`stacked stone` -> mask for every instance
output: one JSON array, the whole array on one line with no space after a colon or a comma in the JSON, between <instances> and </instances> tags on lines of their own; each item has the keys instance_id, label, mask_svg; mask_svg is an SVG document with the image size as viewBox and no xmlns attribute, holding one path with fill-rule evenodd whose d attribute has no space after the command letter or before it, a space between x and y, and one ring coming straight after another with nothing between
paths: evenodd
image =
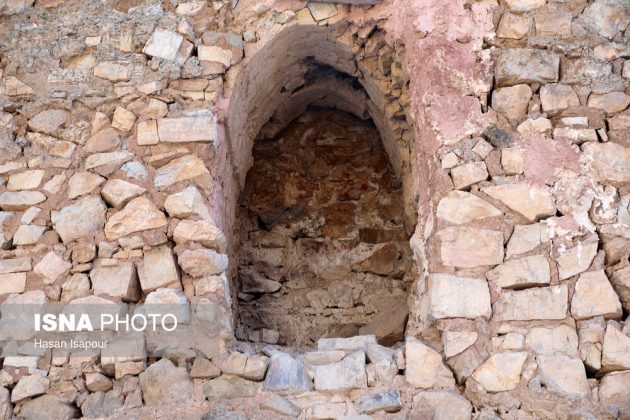
<instances>
[{"instance_id":1,"label":"stacked stone","mask_svg":"<svg viewBox=\"0 0 630 420\"><path fill-rule=\"evenodd\" d=\"M493 44L495 86L487 106L488 127L478 135L441 148L441 167L449 172L450 191L445 191L436 208L435 234L429 239L429 272L426 282L424 325L431 326L422 332L432 347L442 349L448 366L474 406L513 406L511 401L555 401L550 406L522 407L545 416L578 408L594 413L597 406L616 414L627 410L629 400L622 395L628 392L630 342L627 323L627 292L630 245L628 233L630 164L624 120L630 100L629 83L622 52L629 39L630 8L625 2L559 3L540 1L509 1L495 12L500 16ZM407 340L407 374L414 353ZM566 400L574 400L575 407L562 406ZM416 386L434 386L430 381ZM442 344L431 338L441 336Z\"/></svg>"},{"instance_id":2,"label":"stacked stone","mask_svg":"<svg viewBox=\"0 0 630 420\"><path fill-rule=\"evenodd\" d=\"M108 3L18 0L0 0L0 106L0 293L4 303L85 302L210 302L219 327L190 353L172 355L148 366L146 358L123 360L99 354L60 354L21 348L20 356L4 357L0 374L0 414L30 418L108 415L145 404L189 402L200 384L205 396L226 404L233 385L253 399L233 410L254 415L268 409L288 415L327 418L397 409L415 419L444 413L447 418L470 418L471 402L483 416L627 416L630 409L629 262L630 190L628 55L630 8L626 0L559 2L528 0L479 1L469 6L386 2L357 19L349 7L314 3L280 11L242 0L233 13L225 2L114 2L115 12ZM371 343L333 345L304 358L279 352L229 352L231 304L226 271L228 263L223 187L234 174L226 165L234 151L226 145L221 115L242 64L285 26L331 25L356 18L358 22L335 38L362 57L356 65L380 83L372 90L387 98L375 106L385 111L398 145L407 147L400 160L416 170L403 173L409 193L426 198L410 207L420 215L415 241L417 260L424 262L403 351L383 349ZM381 36L388 15L394 15L391 37L406 38L404 50ZM470 80L461 63L487 68L486 80ZM263 378L268 397L263 408L254 397ZM482 25L486 9L496 14L496 26L489 29ZM418 44L440 47L422 52L434 61L418 60ZM413 24L388 11L387 7L410 14ZM425 196L416 181L432 181ZM295 388L305 396L277 397ZM384 19L378 29L363 23ZM450 51L461 62L449 64ZM451 83L460 89L438 90ZM412 121L418 138L413 143ZM423 149L425 142L440 147Z\"/></svg>"}]
</instances>

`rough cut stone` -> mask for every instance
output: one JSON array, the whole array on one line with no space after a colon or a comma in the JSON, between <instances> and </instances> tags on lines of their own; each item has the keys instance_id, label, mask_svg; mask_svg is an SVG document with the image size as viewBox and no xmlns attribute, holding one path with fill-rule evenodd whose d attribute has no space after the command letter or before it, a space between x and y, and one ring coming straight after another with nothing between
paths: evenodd
<instances>
[{"instance_id":1,"label":"rough cut stone","mask_svg":"<svg viewBox=\"0 0 630 420\"><path fill-rule=\"evenodd\" d=\"M554 52L543 50L520 48L518 49L506 49L502 51L496 63L495 72L496 82L498 86L509 86L518 84L541 83L557 82L559 71L559 56Z\"/></svg>"},{"instance_id":2,"label":"rough cut stone","mask_svg":"<svg viewBox=\"0 0 630 420\"><path fill-rule=\"evenodd\" d=\"M440 251L442 261L446 266L465 267L474 267L488 265L495 265L503 262L503 236L501 232L489 230L466 227L449 227L438 232L437 235L441 242Z\"/></svg>"},{"instance_id":3,"label":"rough cut stone","mask_svg":"<svg viewBox=\"0 0 630 420\"><path fill-rule=\"evenodd\" d=\"M525 217L528 221L533 222L542 218L555 215L556 209L551 193L543 188L533 187L525 183L519 183L517 184L507 184L485 187L481 189L484 193L501 202L509 208Z\"/></svg>"},{"instance_id":4,"label":"rough cut stone","mask_svg":"<svg viewBox=\"0 0 630 420\"><path fill-rule=\"evenodd\" d=\"M130 261L108 260L96 259L94 266L90 272L90 277L93 289L95 295L103 294L108 296L120 298L124 301L137 301L141 295L138 286L138 278L134 264Z\"/></svg>"},{"instance_id":5,"label":"rough cut stone","mask_svg":"<svg viewBox=\"0 0 630 420\"><path fill-rule=\"evenodd\" d=\"M584 243L579 243L574 247L566 251L556 259L558 269L559 279L563 280L586 271L590 265L597 252L598 244L596 240Z\"/></svg>"},{"instance_id":6,"label":"rough cut stone","mask_svg":"<svg viewBox=\"0 0 630 420\"><path fill-rule=\"evenodd\" d=\"M405 372L405 378L407 382L416 387L425 389L432 388L450 388L454 387L455 383L452 373L442 362L442 356L434 350L425 345L419 340L413 337L407 337L405 344L406 367Z\"/></svg>"},{"instance_id":7,"label":"rough cut stone","mask_svg":"<svg viewBox=\"0 0 630 420\"><path fill-rule=\"evenodd\" d=\"M487 179L488 175L486 166L484 162L471 162L466 164L455 167L451 170L451 176L456 189L466 188L476 183Z\"/></svg>"},{"instance_id":8,"label":"rough cut stone","mask_svg":"<svg viewBox=\"0 0 630 420\"><path fill-rule=\"evenodd\" d=\"M183 220L178 223L173 232L173 239L178 243L190 241L198 242L207 247L212 248L219 252L225 252L227 248L227 239L223 233L215 224L208 221L197 221Z\"/></svg>"},{"instance_id":9,"label":"rough cut stone","mask_svg":"<svg viewBox=\"0 0 630 420\"><path fill-rule=\"evenodd\" d=\"M489 392L498 392L509 391L516 388L519 382L523 365L527 357L527 352L505 352L494 354L488 359L472 374L472 378L483 386Z\"/></svg>"},{"instance_id":10,"label":"rough cut stone","mask_svg":"<svg viewBox=\"0 0 630 420\"><path fill-rule=\"evenodd\" d=\"M609 321L604 335L602 357L602 367L605 371L620 370L626 370L630 369L630 337L622 331L619 328L613 321Z\"/></svg>"},{"instance_id":11,"label":"rough cut stone","mask_svg":"<svg viewBox=\"0 0 630 420\"><path fill-rule=\"evenodd\" d=\"M544 5L547 0L507 0L508 7L513 11L521 13L536 9Z\"/></svg>"},{"instance_id":12,"label":"rough cut stone","mask_svg":"<svg viewBox=\"0 0 630 420\"><path fill-rule=\"evenodd\" d=\"M31 130L49 135L53 135L64 123L70 115L68 111L57 109L49 109L41 112L37 114L28 121L28 125Z\"/></svg>"},{"instance_id":13,"label":"rough cut stone","mask_svg":"<svg viewBox=\"0 0 630 420\"><path fill-rule=\"evenodd\" d=\"M508 148L501 149L501 164L507 175L511 175L520 174L524 172L525 164L525 160L523 154L521 150L515 147Z\"/></svg>"},{"instance_id":14,"label":"rough cut stone","mask_svg":"<svg viewBox=\"0 0 630 420\"><path fill-rule=\"evenodd\" d=\"M41 259L39 263L35 265L33 271L37 274L42 277L45 284L51 284L58 278L72 267L72 264L64 260L51 250Z\"/></svg>"},{"instance_id":15,"label":"rough cut stone","mask_svg":"<svg viewBox=\"0 0 630 420\"><path fill-rule=\"evenodd\" d=\"M437 216L442 219L454 224L459 224L468 223L475 220L479 220L502 215L503 213L486 201L468 192L452 190L445 197L440 200L437 209Z\"/></svg>"},{"instance_id":16,"label":"rough cut stone","mask_svg":"<svg viewBox=\"0 0 630 420\"><path fill-rule=\"evenodd\" d=\"M156 247L144 252L143 273L140 277L140 282L142 289L145 293L155 290L162 287L169 287L178 286L180 281L180 277L172 250L167 245Z\"/></svg>"},{"instance_id":17,"label":"rough cut stone","mask_svg":"<svg viewBox=\"0 0 630 420\"><path fill-rule=\"evenodd\" d=\"M36 243L42 235L46 229L46 226L30 225L20 225L20 226L13 236L13 245L32 245Z\"/></svg>"},{"instance_id":18,"label":"rough cut stone","mask_svg":"<svg viewBox=\"0 0 630 420\"><path fill-rule=\"evenodd\" d=\"M618 410L622 416L627 416L630 411L630 401L627 396L630 395L630 372L614 372L606 375L601 379L601 382L599 392L600 403L610 412Z\"/></svg>"},{"instance_id":19,"label":"rough cut stone","mask_svg":"<svg viewBox=\"0 0 630 420\"><path fill-rule=\"evenodd\" d=\"M101 190L101 196L108 204L117 209L119 209L132 199L144 193L146 189L136 185L120 179L110 179L105 184Z\"/></svg>"},{"instance_id":20,"label":"rough cut stone","mask_svg":"<svg viewBox=\"0 0 630 420\"><path fill-rule=\"evenodd\" d=\"M376 336L372 335L362 335L360 336L356 336L345 338L320 338L318 341L318 350L322 351L331 350L342 350L346 351L363 350L367 351L369 345L377 344Z\"/></svg>"},{"instance_id":21,"label":"rough cut stone","mask_svg":"<svg viewBox=\"0 0 630 420\"><path fill-rule=\"evenodd\" d=\"M526 339L526 343L535 353L544 355L563 354L569 356L573 356L577 355L578 347L578 337L575 328L568 325L560 325L555 327L533 327L527 334Z\"/></svg>"},{"instance_id":22,"label":"rough cut stone","mask_svg":"<svg viewBox=\"0 0 630 420\"><path fill-rule=\"evenodd\" d=\"M447 358L454 356L462 352L475 343L478 338L478 333L474 331L444 331L442 336L444 348L444 353Z\"/></svg>"},{"instance_id":23,"label":"rough cut stone","mask_svg":"<svg viewBox=\"0 0 630 420\"><path fill-rule=\"evenodd\" d=\"M220 401L228 399L249 397L253 397L258 394L260 387L258 383L241 378L237 376L227 375L222 375L203 384L202 389L204 394L209 401Z\"/></svg>"},{"instance_id":24,"label":"rough cut stone","mask_svg":"<svg viewBox=\"0 0 630 420\"><path fill-rule=\"evenodd\" d=\"M180 290L169 288L162 288L148 293L145 299L145 305L149 308L147 312L152 313L156 313L164 315L169 314L175 317L177 324L189 324L191 319L191 313L190 302L184 293ZM201 314L204 307L208 305L199 306L198 313L199 319L206 314Z\"/></svg>"},{"instance_id":25,"label":"rough cut stone","mask_svg":"<svg viewBox=\"0 0 630 420\"><path fill-rule=\"evenodd\" d=\"M67 419L80 417L80 414L75 406L64 402L57 396L50 394L46 394L27 401L23 404L19 414L21 419L30 420L39 420L44 418L53 419Z\"/></svg>"},{"instance_id":26,"label":"rough cut stone","mask_svg":"<svg viewBox=\"0 0 630 420\"><path fill-rule=\"evenodd\" d=\"M123 132L127 132L131 130L137 118L134 113L118 105L115 110L112 121L112 127Z\"/></svg>"},{"instance_id":27,"label":"rough cut stone","mask_svg":"<svg viewBox=\"0 0 630 420\"><path fill-rule=\"evenodd\" d=\"M201 159L193 155L188 155L175 159L157 170L154 179L154 186L159 189L168 187L178 182L202 176L208 176L210 175L209 171Z\"/></svg>"},{"instance_id":28,"label":"rough cut stone","mask_svg":"<svg viewBox=\"0 0 630 420\"><path fill-rule=\"evenodd\" d=\"M620 112L627 108L630 103L630 96L622 92L610 92L612 93L600 94L590 94L588 101L588 106L594 108L599 109L610 115L616 113Z\"/></svg>"},{"instance_id":29,"label":"rough cut stone","mask_svg":"<svg viewBox=\"0 0 630 420\"><path fill-rule=\"evenodd\" d=\"M614 288L622 302L625 310L630 311L630 266L626 267L616 271L612 274L610 279L612 283Z\"/></svg>"},{"instance_id":30,"label":"rough cut stone","mask_svg":"<svg viewBox=\"0 0 630 420\"><path fill-rule=\"evenodd\" d=\"M540 96L542 107L544 112L552 114L557 113L565 109L572 107L577 107L580 105L579 98L571 86L560 84L550 84L541 87Z\"/></svg>"},{"instance_id":31,"label":"rough cut stone","mask_svg":"<svg viewBox=\"0 0 630 420\"><path fill-rule=\"evenodd\" d=\"M166 210L171 217L183 218L194 217L208 221L213 222L204 198L194 186L191 186L177 193L168 196L165 201L164 205Z\"/></svg>"},{"instance_id":32,"label":"rough cut stone","mask_svg":"<svg viewBox=\"0 0 630 420\"><path fill-rule=\"evenodd\" d=\"M492 107L508 119L512 124L517 125L527 116L528 105L532 95L532 90L527 84L520 84L514 86L499 88L495 89L492 94Z\"/></svg>"},{"instance_id":33,"label":"rough cut stone","mask_svg":"<svg viewBox=\"0 0 630 420\"><path fill-rule=\"evenodd\" d=\"M7 211L20 211L25 210L46 200L46 196L38 191L27 191L13 192L7 191L0 194L0 209Z\"/></svg>"},{"instance_id":34,"label":"rough cut stone","mask_svg":"<svg viewBox=\"0 0 630 420\"><path fill-rule=\"evenodd\" d=\"M0 296L12 293L21 293L25 291L26 279L26 273L9 273L5 274L0 274Z\"/></svg>"},{"instance_id":35,"label":"rough cut stone","mask_svg":"<svg viewBox=\"0 0 630 420\"><path fill-rule=\"evenodd\" d=\"M314 20L317 22L330 18L337 15L337 9L335 4L322 3L318 2L312 2L308 1L307 6Z\"/></svg>"},{"instance_id":36,"label":"rough cut stone","mask_svg":"<svg viewBox=\"0 0 630 420\"><path fill-rule=\"evenodd\" d=\"M232 64L232 52L228 49L222 48L218 46L214 46L200 45L198 48L198 56L200 61L204 61L208 62L219 63L226 69Z\"/></svg>"},{"instance_id":37,"label":"rough cut stone","mask_svg":"<svg viewBox=\"0 0 630 420\"><path fill-rule=\"evenodd\" d=\"M15 191L35 189L39 187L46 171L42 170L30 170L15 174L9 176L9 179L7 185L7 189L10 191Z\"/></svg>"},{"instance_id":38,"label":"rough cut stone","mask_svg":"<svg viewBox=\"0 0 630 420\"><path fill-rule=\"evenodd\" d=\"M95 65L94 70L94 76L115 82L126 81L130 80L132 76L133 72L133 66L132 64L107 61L101 62Z\"/></svg>"},{"instance_id":39,"label":"rough cut stone","mask_svg":"<svg viewBox=\"0 0 630 420\"><path fill-rule=\"evenodd\" d=\"M539 355L537 359L539 367L541 381L547 390L569 398L579 398L587 396L590 392L590 388L588 385L585 368L581 360L572 358L562 355L557 355L551 356Z\"/></svg>"},{"instance_id":40,"label":"rough cut stone","mask_svg":"<svg viewBox=\"0 0 630 420\"><path fill-rule=\"evenodd\" d=\"M177 143L184 142L212 142L216 141L218 131L216 119L213 114L208 116L169 118L165 118L159 119L157 123L158 131L158 135L161 142L173 142Z\"/></svg>"},{"instance_id":41,"label":"rough cut stone","mask_svg":"<svg viewBox=\"0 0 630 420\"><path fill-rule=\"evenodd\" d=\"M193 386L185 367L177 367L169 360L164 358L150 366L143 372L139 376L139 381L142 391L143 399L146 405L158 405L170 402L180 402L191 401L193 394Z\"/></svg>"},{"instance_id":42,"label":"rough cut stone","mask_svg":"<svg viewBox=\"0 0 630 420\"><path fill-rule=\"evenodd\" d=\"M321 391L342 391L357 388L367 388L367 376L365 370L365 353L362 351L356 351L347 356L339 362L331 364L314 366L314 385L316 390Z\"/></svg>"},{"instance_id":43,"label":"rough cut stone","mask_svg":"<svg viewBox=\"0 0 630 420\"><path fill-rule=\"evenodd\" d=\"M459 277L448 274L430 274L429 279L430 313L432 317L436 319L447 318L475 318L480 317L489 318L492 314L490 299L490 294L486 280L480 279Z\"/></svg>"},{"instance_id":44,"label":"rough cut stone","mask_svg":"<svg viewBox=\"0 0 630 420\"><path fill-rule=\"evenodd\" d=\"M530 225L516 225L510 238L507 245L506 257L525 253L534 249L542 243L547 241L544 228L539 224L532 224Z\"/></svg>"},{"instance_id":45,"label":"rough cut stone","mask_svg":"<svg viewBox=\"0 0 630 420\"><path fill-rule=\"evenodd\" d=\"M378 411L393 412L400 410L402 405L399 391L394 389L388 389L381 392L359 396L355 401L358 411L363 414L371 414Z\"/></svg>"},{"instance_id":46,"label":"rough cut stone","mask_svg":"<svg viewBox=\"0 0 630 420\"><path fill-rule=\"evenodd\" d=\"M610 39L614 37L616 33L626 28L630 22L630 11L624 3L617 0L596 0L587 7L583 14L583 18L586 24L602 36Z\"/></svg>"},{"instance_id":47,"label":"rough cut stone","mask_svg":"<svg viewBox=\"0 0 630 420\"><path fill-rule=\"evenodd\" d=\"M119 146L121 142L119 132L113 128L106 128L95 134L87 140L84 150L90 153L95 153L110 152L116 150Z\"/></svg>"},{"instance_id":48,"label":"rough cut stone","mask_svg":"<svg viewBox=\"0 0 630 420\"><path fill-rule=\"evenodd\" d=\"M618 144L611 142L603 143L587 142L582 147L585 156L590 157L590 164L602 181L616 185L620 185L630 182L630 148L626 148Z\"/></svg>"},{"instance_id":49,"label":"rough cut stone","mask_svg":"<svg viewBox=\"0 0 630 420\"><path fill-rule=\"evenodd\" d=\"M542 255L536 255L523 258L522 259L509 261L498 266L486 273L486 279L493 281L501 288L521 288L535 286L548 285L551 280L551 274L548 260Z\"/></svg>"},{"instance_id":50,"label":"rough cut stone","mask_svg":"<svg viewBox=\"0 0 630 420\"><path fill-rule=\"evenodd\" d=\"M190 372L191 378L198 379L212 379L220 376L221 372L210 360L198 356L196 357Z\"/></svg>"},{"instance_id":51,"label":"rough cut stone","mask_svg":"<svg viewBox=\"0 0 630 420\"><path fill-rule=\"evenodd\" d=\"M517 320L563 319L566 317L568 302L568 291L566 285L561 285L542 288L534 288L518 291L504 290L494 305L494 320L500 321Z\"/></svg>"},{"instance_id":52,"label":"rough cut stone","mask_svg":"<svg viewBox=\"0 0 630 420\"><path fill-rule=\"evenodd\" d=\"M210 249L197 249L195 250L186 250L179 256L178 261L182 269L187 273L194 277L201 277L205 275L215 275L220 274L226 270L228 266L228 259L226 255L218 253Z\"/></svg>"},{"instance_id":53,"label":"rough cut stone","mask_svg":"<svg viewBox=\"0 0 630 420\"><path fill-rule=\"evenodd\" d=\"M167 225L167 221L165 215L155 207L155 205L148 199L144 197L138 197L129 202L122 210L111 216L105 226L105 234L108 240L115 240L119 238L133 233L151 229L156 229Z\"/></svg>"},{"instance_id":54,"label":"rough cut stone","mask_svg":"<svg viewBox=\"0 0 630 420\"><path fill-rule=\"evenodd\" d=\"M301 414L301 408L294 404L286 398L276 395L262 404L263 408L271 410L279 414L295 418Z\"/></svg>"},{"instance_id":55,"label":"rough cut stone","mask_svg":"<svg viewBox=\"0 0 630 420\"><path fill-rule=\"evenodd\" d=\"M271 356L267 373L264 384L264 389L272 392L295 393L300 393L310 391L311 387L311 382L307 375L303 362L294 358L290 354L280 352Z\"/></svg>"},{"instance_id":56,"label":"rough cut stone","mask_svg":"<svg viewBox=\"0 0 630 420\"><path fill-rule=\"evenodd\" d=\"M473 407L467 399L453 392L443 391L425 391L415 394L413 398L412 410L410 414L410 418L417 419L447 420L470 420Z\"/></svg>"},{"instance_id":57,"label":"rough cut stone","mask_svg":"<svg viewBox=\"0 0 630 420\"><path fill-rule=\"evenodd\" d=\"M50 383L48 378L36 374L23 377L23 378L18 381L11 394L11 402L15 403L31 397L37 396L45 393L49 388Z\"/></svg>"},{"instance_id":58,"label":"rough cut stone","mask_svg":"<svg viewBox=\"0 0 630 420\"><path fill-rule=\"evenodd\" d=\"M73 204L65 207L58 211L51 211L51 219L54 228L65 244L82 237L93 235L104 228L107 208L105 204L99 197L84 197Z\"/></svg>"},{"instance_id":59,"label":"rough cut stone","mask_svg":"<svg viewBox=\"0 0 630 420\"><path fill-rule=\"evenodd\" d=\"M531 18L509 13L504 13L497 29L497 37L511 39L521 39L528 33L531 20Z\"/></svg>"},{"instance_id":60,"label":"rough cut stone","mask_svg":"<svg viewBox=\"0 0 630 420\"><path fill-rule=\"evenodd\" d=\"M89 193L106 181L104 177L88 172L78 172L68 179L68 198L72 199L85 194Z\"/></svg>"},{"instance_id":61,"label":"rough cut stone","mask_svg":"<svg viewBox=\"0 0 630 420\"><path fill-rule=\"evenodd\" d=\"M5 259L0 259L0 274L4 274L30 271L32 268L32 257L19 257L21 258Z\"/></svg>"},{"instance_id":62,"label":"rough cut stone","mask_svg":"<svg viewBox=\"0 0 630 420\"><path fill-rule=\"evenodd\" d=\"M113 388L112 380L106 376L100 373L96 372L87 372L85 375L86 387L89 391L94 392L106 392Z\"/></svg>"},{"instance_id":63,"label":"rough cut stone","mask_svg":"<svg viewBox=\"0 0 630 420\"><path fill-rule=\"evenodd\" d=\"M561 35L566 36L571 35L571 26L573 17L572 13L567 11L568 12L554 12L535 15L535 29L536 35L541 37L548 36L554 36Z\"/></svg>"},{"instance_id":64,"label":"rough cut stone","mask_svg":"<svg viewBox=\"0 0 630 420\"><path fill-rule=\"evenodd\" d=\"M172 60L176 58L179 49L184 39L183 36L175 32L157 28L152 34L143 49L143 53L155 57L161 58L167 60Z\"/></svg>"},{"instance_id":65,"label":"rough cut stone","mask_svg":"<svg viewBox=\"0 0 630 420\"><path fill-rule=\"evenodd\" d=\"M622 308L619 299L607 277L604 270L598 270L581 274L576 284L575 289L571 303L571 313L574 318L579 320L597 316L602 316L607 319L614 318L620 318L622 314Z\"/></svg>"},{"instance_id":66,"label":"rough cut stone","mask_svg":"<svg viewBox=\"0 0 630 420\"><path fill-rule=\"evenodd\" d=\"M119 165L130 160L134 157L133 153L126 151L114 151L116 152L100 153L96 153L88 156L85 160L85 169L87 170L96 168L101 166L110 165Z\"/></svg>"}]
</instances>

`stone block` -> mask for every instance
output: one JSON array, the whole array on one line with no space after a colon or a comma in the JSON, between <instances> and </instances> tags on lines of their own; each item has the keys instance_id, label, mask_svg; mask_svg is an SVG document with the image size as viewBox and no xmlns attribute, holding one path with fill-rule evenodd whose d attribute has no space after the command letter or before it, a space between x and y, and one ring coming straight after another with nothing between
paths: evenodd
<instances>
[{"instance_id":1,"label":"stone block","mask_svg":"<svg viewBox=\"0 0 630 420\"><path fill-rule=\"evenodd\" d=\"M95 295L103 294L108 296L120 298L124 301L136 302L140 297L140 291L138 285L138 279L135 266L133 262L129 261L109 260L97 259L90 273L90 277L93 289Z\"/></svg>"},{"instance_id":2,"label":"stone block","mask_svg":"<svg viewBox=\"0 0 630 420\"><path fill-rule=\"evenodd\" d=\"M547 390L560 395L564 397L576 399L585 397L590 394L590 388L587 381L586 372L583 364L581 360L572 358L562 355L555 355L551 356L539 355L537 358L539 369L541 382Z\"/></svg>"},{"instance_id":3,"label":"stone block","mask_svg":"<svg viewBox=\"0 0 630 420\"><path fill-rule=\"evenodd\" d=\"M339 362L326 365L318 365L313 367L314 373L314 385L316 390L321 391L344 391L356 388L367 388L367 376L365 370L365 353L359 350L352 353Z\"/></svg>"},{"instance_id":4,"label":"stone block","mask_svg":"<svg viewBox=\"0 0 630 420\"><path fill-rule=\"evenodd\" d=\"M407 337L405 345L406 366L405 373L405 378L407 382L416 387L425 389L432 388L450 388L454 387L455 383L452 372L443 364L442 357L439 353L427 346L419 340L413 337Z\"/></svg>"},{"instance_id":5,"label":"stone block","mask_svg":"<svg viewBox=\"0 0 630 420\"><path fill-rule=\"evenodd\" d=\"M495 89L492 94L492 108L504 116L515 126L524 120L527 114L529 102L532 96L532 90L528 85L524 84L517 85Z\"/></svg>"},{"instance_id":6,"label":"stone block","mask_svg":"<svg viewBox=\"0 0 630 420\"><path fill-rule=\"evenodd\" d=\"M495 74L496 82L499 87L533 83L552 83L558 81L559 71L559 55L551 51L524 48L516 49L509 48L502 51L496 62Z\"/></svg>"},{"instance_id":7,"label":"stone block","mask_svg":"<svg viewBox=\"0 0 630 420\"><path fill-rule=\"evenodd\" d=\"M59 235L65 244L83 237L94 235L104 227L106 219L107 206L100 198L91 196L79 199L74 204L64 207L60 211L51 211L51 219L54 229Z\"/></svg>"},{"instance_id":8,"label":"stone block","mask_svg":"<svg viewBox=\"0 0 630 420\"><path fill-rule=\"evenodd\" d=\"M526 289L521 291L517 291L503 290L499 298L494 305L494 320L500 321L519 320L534 320L557 319L563 319L567 317L568 297L567 285L556 286Z\"/></svg>"},{"instance_id":9,"label":"stone block","mask_svg":"<svg viewBox=\"0 0 630 420\"><path fill-rule=\"evenodd\" d=\"M139 197L132 200L120 211L111 216L105 225L105 234L108 240L115 240L133 233L147 230L160 228L166 226L167 222L165 215L160 211L156 207L148 198L143 197Z\"/></svg>"},{"instance_id":10,"label":"stone block","mask_svg":"<svg viewBox=\"0 0 630 420\"><path fill-rule=\"evenodd\" d=\"M145 293L164 287L180 287L180 277L175 258L169 246L165 245L153 248L144 252L142 275L140 277L140 282L142 289Z\"/></svg>"},{"instance_id":11,"label":"stone block","mask_svg":"<svg viewBox=\"0 0 630 420\"><path fill-rule=\"evenodd\" d=\"M484 387L490 393L509 391L515 389L520 381L522 368L527 356L527 352L505 352L495 354L491 356L472 374L472 378Z\"/></svg>"},{"instance_id":12,"label":"stone block","mask_svg":"<svg viewBox=\"0 0 630 420\"><path fill-rule=\"evenodd\" d=\"M139 381L142 392L144 403L149 406L162 404L170 402L182 402L191 401L193 394L193 385L185 367L177 367L167 359L163 358L150 366L143 372L139 376Z\"/></svg>"},{"instance_id":13,"label":"stone block","mask_svg":"<svg viewBox=\"0 0 630 420\"><path fill-rule=\"evenodd\" d=\"M473 267L499 264L503 262L503 236L501 232L489 230L466 227L450 227L445 229L440 230L437 235L441 242L440 249L440 253L443 264L456 267Z\"/></svg>"},{"instance_id":14,"label":"stone block","mask_svg":"<svg viewBox=\"0 0 630 420\"><path fill-rule=\"evenodd\" d=\"M15 192L7 191L0 194L0 209L7 211L20 211L28 209L28 208L46 201L46 196L38 191L23 191Z\"/></svg>"},{"instance_id":15,"label":"stone block","mask_svg":"<svg viewBox=\"0 0 630 420\"><path fill-rule=\"evenodd\" d=\"M548 285L551 280L551 274L548 260L542 255L535 255L516 260L512 260L504 263L487 272L485 277L490 281L494 281L500 288L523 288L527 287Z\"/></svg>"},{"instance_id":16,"label":"stone block","mask_svg":"<svg viewBox=\"0 0 630 420\"><path fill-rule=\"evenodd\" d=\"M578 320L599 316L603 316L605 319L618 318L622 317L622 309L620 301L605 273L604 270L599 270L583 273L579 276L571 302L571 313L573 317Z\"/></svg>"},{"instance_id":17,"label":"stone block","mask_svg":"<svg viewBox=\"0 0 630 420\"><path fill-rule=\"evenodd\" d=\"M486 180L488 176L487 168L484 162L472 162L455 167L451 169L451 176L456 189L461 189L469 187L478 182Z\"/></svg>"},{"instance_id":18,"label":"stone block","mask_svg":"<svg viewBox=\"0 0 630 420\"><path fill-rule=\"evenodd\" d=\"M485 279L480 279L459 277L448 274L431 274L429 277L428 291L430 300L430 313L432 317L436 319L447 318L469 318L473 319L478 317L489 318L492 313L488 285Z\"/></svg>"},{"instance_id":19,"label":"stone block","mask_svg":"<svg viewBox=\"0 0 630 420\"><path fill-rule=\"evenodd\" d=\"M558 270L559 279L563 280L586 271L589 267L597 252L598 242L594 240L588 240L590 241L580 242L575 246L567 250L556 259Z\"/></svg>"},{"instance_id":20,"label":"stone block","mask_svg":"<svg viewBox=\"0 0 630 420\"><path fill-rule=\"evenodd\" d=\"M212 114L208 116L168 118L162 118L157 121L157 129L160 142L172 142L176 143L189 142L214 142L217 140L218 130L216 117Z\"/></svg>"},{"instance_id":21,"label":"stone block","mask_svg":"<svg viewBox=\"0 0 630 420\"><path fill-rule=\"evenodd\" d=\"M555 215L556 209L551 193L543 187L537 187L531 186L525 183L518 183L514 184L506 184L483 187L481 191L493 198L499 201L531 222L537 221L542 218Z\"/></svg>"},{"instance_id":22,"label":"stone block","mask_svg":"<svg viewBox=\"0 0 630 420\"><path fill-rule=\"evenodd\" d=\"M156 57L167 60L174 60L177 56L178 51L184 39L182 35L172 31L156 28L144 47L142 52L150 56Z\"/></svg>"},{"instance_id":23,"label":"stone block","mask_svg":"<svg viewBox=\"0 0 630 420\"><path fill-rule=\"evenodd\" d=\"M475 220L479 220L502 215L501 211L486 201L473 194L467 192L454 190L449 192L445 197L440 200L437 209L437 217L454 224L462 224L471 222Z\"/></svg>"},{"instance_id":24,"label":"stone block","mask_svg":"<svg viewBox=\"0 0 630 420\"><path fill-rule=\"evenodd\" d=\"M371 414L379 411L392 412L400 411L402 404L399 391L394 389L388 389L380 392L359 396L355 401L358 411L363 414Z\"/></svg>"}]
</instances>

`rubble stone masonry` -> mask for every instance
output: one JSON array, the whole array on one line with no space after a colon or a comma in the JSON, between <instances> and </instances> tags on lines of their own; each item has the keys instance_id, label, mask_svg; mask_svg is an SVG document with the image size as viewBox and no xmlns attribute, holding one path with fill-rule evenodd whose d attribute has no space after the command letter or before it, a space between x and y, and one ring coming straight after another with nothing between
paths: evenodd
<instances>
[{"instance_id":1,"label":"rubble stone masonry","mask_svg":"<svg viewBox=\"0 0 630 420\"><path fill-rule=\"evenodd\" d=\"M1 327L0 418L57 419L80 417L246 419L439 419L628 418L630 409L630 0L356 0L309 2L298 0L0 0L0 322L13 305L137 303L179 305L184 324L192 310L206 327L181 341L165 333L120 336L100 350L34 349ZM123 347L135 350L125 357L114 351Z\"/></svg>"}]
</instances>

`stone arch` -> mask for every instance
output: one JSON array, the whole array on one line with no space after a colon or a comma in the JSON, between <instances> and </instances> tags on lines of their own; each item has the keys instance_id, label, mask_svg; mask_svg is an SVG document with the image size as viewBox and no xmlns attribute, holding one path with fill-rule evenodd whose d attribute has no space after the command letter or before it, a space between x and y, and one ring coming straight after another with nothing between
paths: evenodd
<instances>
[{"instance_id":1,"label":"stone arch","mask_svg":"<svg viewBox=\"0 0 630 420\"><path fill-rule=\"evenodd\" d=\"M232 90L227 121L228 155L234 169L234 176L226 190L228 204L243 185L247 171L251 166L251 152L254 139L268 121L274 116L279 128L301 113L309 103L332 104L361 118L371 118L379 131L386 151L397 176L403 178L411 172L409 155L414 136L410 117L396 120L385 115L385 108L391 99L379 89L379 81L372 77L365 64L359 61L353 49L354 45L351 38L337 36L344 31L338 26L294 25L285 29L268 41L241 69ZM366 95L362 98L359 92L350 90L338 84L317 84L296 92L296 88L304 86L304 78L308 71L305 60L309 58L316 62L329 66L339 72L354 78L359 82ZM405 191L407 229L412 229L416 221L410 191ZM405 85L408 79L404 68L404 58L396 61L401 67L402 81ZM293 107L296 103L301 106L297 109ZM228 208L228 219L231 212Z\"/></svg>"},{"instance_id":2,"label":"stone arch","mask_svg":"<svg viewBox=\"0 0 630 420\"><path fill-rule=\"evenodd\" d=\"M409 154L414 140L413 128L408 109L408 77L404 66L404 49L400 46L387 46L382 32L376 34L371 41L351 36L341 36L346 28L337 26L294 25L285 29L263 44L256 54L243 64L232 86L226 127L228 167L233 168L232 178L225 180L226 226L232 247L230 261L238 262L238 236L233 229L238 197L244 186L247 173L253 164L252 151L255 139L262 133L269 137L278 133L311 105L342 110L364 120L371 120L378 131L387 156L397 179L402 182L405 231L409 237L415 227L414 183L410 182L411 171ZM236 273L236 262L231 267L232 278ZM388 52L384 55L378 52L383 48Z\"/></svg>"}]
</instances>

